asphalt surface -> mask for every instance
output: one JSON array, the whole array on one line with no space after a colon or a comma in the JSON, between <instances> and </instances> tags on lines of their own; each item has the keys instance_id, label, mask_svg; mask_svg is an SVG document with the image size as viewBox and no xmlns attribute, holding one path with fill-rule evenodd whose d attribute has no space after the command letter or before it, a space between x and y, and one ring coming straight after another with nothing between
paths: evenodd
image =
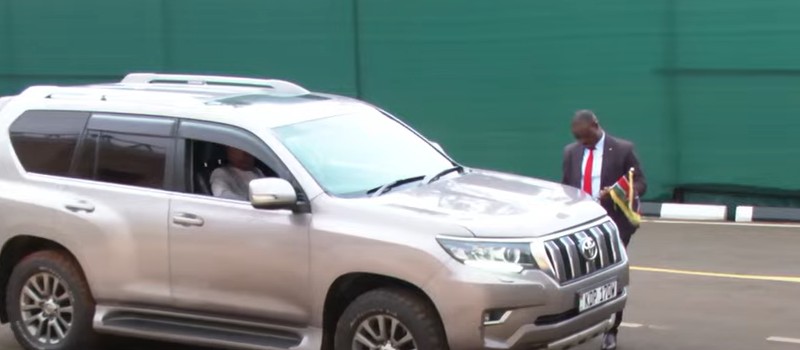
<instances>
[{"instance_id":1,"label":"asphalt surface","mask_svg":"<svg viewBox=\"0 0 800 350\"><path fill-rule=\"evenodd\" d=\"M665 223L647 222L634 237L628 250L633 265L631 295L619 337L619 350L800 350L800 235L800 226L768 226L733 224ZM128 340L122 340L113 350L189 350L172 345L141 342L123 346ZM0 350L22 350L4 326L0 331ZM581 350L600 349L599 338L577 349Z\"/></svg>"}]
</instances>

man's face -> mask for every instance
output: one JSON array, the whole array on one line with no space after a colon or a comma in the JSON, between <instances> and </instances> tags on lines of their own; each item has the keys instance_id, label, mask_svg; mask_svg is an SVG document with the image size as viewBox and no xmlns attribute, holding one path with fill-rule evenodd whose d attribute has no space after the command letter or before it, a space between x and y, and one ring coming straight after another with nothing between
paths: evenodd
<instances>
[{"instance_id":1,"label":"man's face","mask_svg":"<svg viewBox=\"0 0 800 350\"><path fill-rule=\"evenodd\" d=\"M599 127L596 123L583 121L577 121L572 124L572 132L577 142L588 148L592 148L596 145L600 138L600 132Z\"/></svg>"},{"instance_id":2,"label":"man's face","mask_svg":"<svg viewBox=\"0 0 800 350\"><path fill-rule=\"evenodd\" d=\"M244 170L251 170L254 166L254 158L248 153L244 151L231 147L227 147L227 158L229 163L235 167Z\"/></svg>"}]
</instances>

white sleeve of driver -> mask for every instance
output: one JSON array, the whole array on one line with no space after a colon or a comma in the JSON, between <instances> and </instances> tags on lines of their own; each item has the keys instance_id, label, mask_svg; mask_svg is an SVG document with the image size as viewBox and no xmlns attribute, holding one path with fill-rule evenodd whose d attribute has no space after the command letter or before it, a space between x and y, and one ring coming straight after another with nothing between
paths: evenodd
<instances>
[{"instance_id":1,"label":"white sleeve of driver","mask_svg":"<svg viewBox=\"0 0 800 350\"><path fill-rule=\"evenodd\" d=\"M239 200L247 200L236 193L231 186L233 179L230 178L230 173L223 167L219 167L213 171L210 177L211 189L214 196L220 198Z\"/></svg>"}]
</instances>

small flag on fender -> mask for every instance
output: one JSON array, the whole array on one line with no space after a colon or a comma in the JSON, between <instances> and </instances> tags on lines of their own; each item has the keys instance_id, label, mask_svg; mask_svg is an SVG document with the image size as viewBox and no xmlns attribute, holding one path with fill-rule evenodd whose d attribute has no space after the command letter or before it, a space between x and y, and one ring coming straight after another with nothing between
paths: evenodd
<instances>
[{"instance_id":1,"label":"small flag on fender","mask_svg":"<svg viewBox=\"0 0 800 350\"><path fill-rule=\"evenodd\" d=\"M634 168L631 168L626 176L624 175L611 187L610 194L616 206L622 211L633 226L637 227L641 224L640 206L639 199L633 187L634 181Z\"/></svg>"}]
</instances>

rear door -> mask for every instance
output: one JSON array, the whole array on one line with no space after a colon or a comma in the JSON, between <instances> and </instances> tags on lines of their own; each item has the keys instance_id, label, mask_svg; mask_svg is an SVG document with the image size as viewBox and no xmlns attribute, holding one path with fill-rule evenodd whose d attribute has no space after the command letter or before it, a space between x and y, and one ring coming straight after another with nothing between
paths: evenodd
<instances>
[{"instance_id":1,"label":"rear door","mask_svg":"<svg viewBox=\"0 0 800 350\"><path fill-rule=\"evenodd\" d=\"M170 298L168 264L168 239L167 222L169 207L169 189L173 186L170 166L174 159L176 141L173 137L176 120L167 118L102 114L92 114L75 153L69 175L61 180L62 187L57 226L66 234L80 243L81 259L97 302L122 301L138 304L169 304Z\"/></svg>"},{"instance_id":2,"label":"rear door","mask_svg":"<svg viewBox=\"0 0 800 350\"><path fill-rule=\"evenodd\" d=\"M37 236L55 241L65 246L76 254L80 253L80 241L71 241L69 235L64 235L58 228L55 221L57 216L61 214L65 201L62 195L64 178L69 177L70 165L77 145L90 116L88 112L36 110L23 112L10 124L8 135L0 135L0 141L3 154L0 158L0 191L3 195L0 199L0 233L7 239L20 235ZM10 138L10 142L5 142L6 136Z\"/></svg>"}]
</instances>

